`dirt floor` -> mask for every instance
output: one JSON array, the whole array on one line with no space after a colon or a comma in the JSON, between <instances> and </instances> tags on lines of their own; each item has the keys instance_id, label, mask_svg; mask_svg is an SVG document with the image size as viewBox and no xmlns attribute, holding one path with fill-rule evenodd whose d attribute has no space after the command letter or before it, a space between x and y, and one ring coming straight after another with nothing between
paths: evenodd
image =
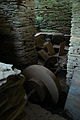
<instances>
[{"instance_id":1,"label":"dirt floor","mask_svg":"<svg viewBox=\"0 0 80 120\"><path fill-rule=\"evenodd\" d=\"M25 110L26 108L26 120L69 120L67 119L66 119L57 114L52 114L51 112L46 110L39 105L35 104L33 104L29 102L26 106Z\"/></svg>"}]
</instances>

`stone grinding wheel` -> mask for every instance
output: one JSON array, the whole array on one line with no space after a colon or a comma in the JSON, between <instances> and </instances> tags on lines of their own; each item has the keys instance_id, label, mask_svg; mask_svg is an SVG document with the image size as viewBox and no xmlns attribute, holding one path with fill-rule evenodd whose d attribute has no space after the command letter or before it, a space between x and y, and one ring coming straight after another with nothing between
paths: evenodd
<instances>
[{"instance_id":1,"label":"stone grinding wheel","mask_svg":"<svg viewBox=\"0 0 80 120\"><path fill-rule=\"evenodd\" d=\"M43 94L42 97L44 94L44 98L46 96L45 92L46 94L46 89L47 89L52 98L54 103L57 104L59 99L59 92L58 88L59 84L55 76L51 71L44 67L40 65L34 65L27 67L23 72L24 76L25 74L26 79L26 83L29 81L33 80L35 85L35 83L38 83L39 86L41 85L42 89L41 87L42 92L39 92L38 93L40 94L38 95ZM38 92L39 91L39 88L38 88ZM44 85L44 89L43 87Z\"/></svg>"},{"instance_id":2,"label":"stone grinding wheel","mask_svg":"<svg viewBox=\"0 0 80 120\"><path fill-rule=\"evenodd\" d=\"M28 97L29 99L29 95L31 99L35 102L41 102L45 99L46 93L45 87L41 81L37 81L37 80L33 78L31 79L30 79L26 81L24 86L27 92L28 92L27 95L29 93Z\"/></svg>"}]
</instances>

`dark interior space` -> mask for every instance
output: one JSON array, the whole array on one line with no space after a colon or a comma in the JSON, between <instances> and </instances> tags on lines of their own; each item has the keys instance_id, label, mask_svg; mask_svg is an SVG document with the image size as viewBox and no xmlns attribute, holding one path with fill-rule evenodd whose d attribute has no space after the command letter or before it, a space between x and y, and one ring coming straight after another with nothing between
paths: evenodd
<instances>
[{"instance_id":1,"label":"dark interior space","mask_svg":"<svg viewBox=\"0 0 80 120\"><path fill-rule=\"evenodd\" d=\"M80 120L80 76L79 78L80 70L80 0L0 0L0 120Z\"/></svg>"}]
</instances>

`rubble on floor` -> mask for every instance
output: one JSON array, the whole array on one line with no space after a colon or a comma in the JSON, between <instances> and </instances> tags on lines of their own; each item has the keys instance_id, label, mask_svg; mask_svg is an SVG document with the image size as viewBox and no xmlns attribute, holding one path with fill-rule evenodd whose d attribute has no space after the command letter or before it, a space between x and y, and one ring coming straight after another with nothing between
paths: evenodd
<instances>
[{"instance_id":1,"label":"rubble on floor","mask_svg":"<svg viewBox=\"0 0 80 120\"><path fill-rule=\"evenodd\" d=\"M35 92L33 91L28 95L25 94L25 91L23 87L24 80L24 76L22 74L21 76L21 71L13 67L13 65L6 64L2 63L0 63L0 112L0 119L3 120L38 120L66 120L66 119L60 116L61 115L56 112L52 112L54 113L48 112L52 110L47 111L48 109L48 105L46 110L45 105L41 107L39 105L35 104L29 103L29 97L33 95L31 94ZM27 72L28 81L30 76L30 78L33 77L33 82L37 84L36 85L32 83L33 86L31 86L33 90L35 89L39 92L37 92L39 99L43 100L45 98L47 101L44 100L45 101L41 103L44 104L42 103L46 102L46 106L48 104L52 105L50 109L54 109L54 111L55 111L55 106L57 110L58 108L59 110L59 106L57 109L58 104L57 104L59 100L60 103L60 99L63 102L59 96L61 96L60 91L61 91L58 81L55 76L51 71L44 67L39 65L32 65L33 67L32 71L36 74L32 76L31 75L32 72L30 71L29 75L28 76L28 70ZM44 78L44 72L46 72L45 75L47 74L47 78L48 77L45 81ZM37 66L39 67L37 69L36 72L34 68ZM54 102L51 101L51 95L53 98ZM39 76L40 71L38 71L40 68L41 72L40 76ZM51 87L50 89L50 85L52 85L55 87ZM32 67L27 67L27 69L31 68ZM35 79L35 75L38 77ZM49 82L48 83L48 78L49 78ZM67 119L67 120L71 120L72 119ZM38 79L39 77L39 81L37 81ZM50 82L50 80L52 81L54 82ZM36 100L36 96L34 96L35 98ZM27 79L26 82L24 83L27 83ZM28 104L27 101L27 99L28 100ZM56 90L55 88L56 85ZM58 95L57 93L58 90ZM47 95L49 94L50 96ZM40 81L41 79L41 83ZM49 101L50 103L48 103ZM61 102L60 104L62 104ZM47 96L49 97L46 97ZM27 106L26 104L27 103ZM53 104L54 103L56 104ZM43 107L45 108L42 108Z\"/></svg>"},{"instance_id":2,"label":"rubble on floor","mask_svg":"<svg viewBox=\"0 0 80 120\"><path fill-rule=\"evenodd\" d=\"M21 75L21 71L16 69L13 70L12 67L12 65L1 63L0 64L0 120L15 120L17 116L21 114L22 112L23 114L24 107L26 103L27 99L24 88L23 87L24 80L25 80L23 75Z\"/></svg>"},{"instance_id":3,"label":"rubble on floor","mask_svg":"<svg viewBox=\"0 0 80 120\"><path fill-rule=\"evenodd\" d=\"M45 67L49 69L56 74L57 72L62 71L66 71L67 69L67 50L65 50L65 41L61 42L57 51L56 53L56 49L55 49L53 44L49 41L50 42L46 42L42 45L44 46L39 50L38 49L39 62L41 62L41 64L45 66Z\"/></svg>"}]
</instances>

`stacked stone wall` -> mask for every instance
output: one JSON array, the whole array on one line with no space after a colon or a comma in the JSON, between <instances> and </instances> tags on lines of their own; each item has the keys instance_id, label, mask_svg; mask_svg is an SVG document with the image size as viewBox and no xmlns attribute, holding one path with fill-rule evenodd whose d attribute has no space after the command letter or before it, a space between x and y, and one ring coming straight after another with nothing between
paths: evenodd
<instances>
[{"instance_id":1,"label":"stacked stone wall","mask_svg":"<svg viewBox=\"0 0 80 120\"><path fill-rule=\"evenodd\" d=\"M72 11L71 13L72 6L70 1L68 0L41 0L39 3L39 0L35 0L37 1L36 6L36 13L37 25L42 29L47 29L52 30L57 32L61 32L65 34L70 34L71 23L71 19Z\"/></svg>"},{"instance_id":2,"label":"stacked stone wall","mask_svg":"<svg viewBox=\"0 0 80 120\"><path fill-rule=\"evenodd\" d=\"M80 70L80 1L76 1L78 0L74 1L73 5L72 14L72 20L71 24L72 22L71 35L70 42L70 46L68 54L68 58L67 71L67 84L70 85L71 83L72 78L74 73L75 68L77 69L75 70Z\"/></svg>"},{"instance_id":3,"label":"stacked stone wall","mask_svg":"<svg viewBox=\"0 0 80 120\"><path fill-rule=\"evenodd\" d=\"M11 63L15 65L16 67L19 66L19 68L26 67L28 65L37 63L37 55L35 47L34 36L35 32L34 23L35 22L34 19L35 18L34 13L34 0L0 0L0 61L6 62L7 63Z\"/></svg>"}]
</instances>

